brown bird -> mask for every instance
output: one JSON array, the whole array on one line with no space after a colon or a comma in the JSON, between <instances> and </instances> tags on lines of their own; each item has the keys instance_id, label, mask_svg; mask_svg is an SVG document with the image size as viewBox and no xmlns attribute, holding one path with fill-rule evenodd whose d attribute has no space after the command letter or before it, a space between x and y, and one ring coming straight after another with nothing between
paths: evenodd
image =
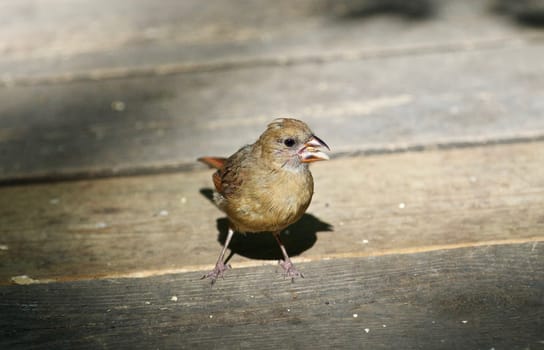
<instances>
[{"instance_id":1,"label":"brown bird","mask_svg":"<svg viewBox=\"0 0 544 350\"><path fill-rule=\"evenodd\" d=\"M201 278L211 278L212 284L231 267L224 262L224 255L235 231L242 232L272 232L282 252L284 259L279 262L286 275L294 281L295 276L305 277L294 267L280 238L281 231L301 218L309 205L313 194L313 178L308 168L310 162L329 159L323 148L329 149L326 143L316 136L304 122L295 119L281 118L273 121L255 143L243 147L228 158L203 157L198 160L217 169L212 178L215 186L214 200L218 207L227 214L229 221L229 228L226 241L213 270Z\"/></svg>"}]
</instances>

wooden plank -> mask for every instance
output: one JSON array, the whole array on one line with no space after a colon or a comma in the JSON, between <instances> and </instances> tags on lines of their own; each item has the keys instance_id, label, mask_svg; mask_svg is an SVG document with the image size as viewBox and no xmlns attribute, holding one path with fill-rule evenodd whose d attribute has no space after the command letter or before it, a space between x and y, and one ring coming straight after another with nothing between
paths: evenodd
<instances>
[{"instance_id":1,"label":"wooden plank","mask_svg":"<svg viewBox=\"0 0 544 350\"><path fill-rule=\"evenodd\" d=\"M454 142L482 142L499 139L544 137L543 105L539 102L544 100L544 77L541 59L544 55L544 45L540 44L492 51L418 56L366 61L338 62L272 67L257 67L235 70L185 74L174 76L83 82L46 86L19 86L0 88L0 180L28 178L121 173L166 167L181 168L190 167L200 155L228 155L245 143L253 142L274 117L290 115L304 119L337 152L365 151ZM42 101L37 109L36 101Z\"/></svg>"},{"instance_id":2,"label":"wooden plank","mask_svg":"<svg viewBox=\"0 0 544 350\"><path fill-rule=\"evenodd\" d=\"M323 349L339 348L344 349L538 349L542 348L544 323L544 244L536 243L444 250L425 253L323 261L301 264L308 277L293 284L274 274L271 267L239 269L212 288L195 272L139 279L114 279L22 286L1 286L0 291L1 330L0 347L7 349L103 348L108 349L142 348L221 349L241 348L254 349L302 348Z\"/></svg>"},{"instance_id":3,"label":"wooden plank","mask_svg":"<svg viewBox=\"0 0 544 350\"><path fill-rule=\"evenodd\" d=\"M399 50L411 52L415 49L460 49L490 45L507 45L536 33L503 20L488 1L442 1L438 3L427 1L415 1L405 4L400 1L349 1L299 0L295 6L288 0L275 1L273 5L265 1L208 1L204 7L199 0L178 1L164 0L159 6L151 0L119 0L114 2L75 0L53 0L47 4L31 0L1 3L0 20L3 29L0 33L0 80L12 85L18 78L48 76L55 78L78 77L83 72L91 72L90 77L109 76L116 70L129 73L135 70L162 66L164 70L175 69L175 65L188 66L210 63L247 61L258 62L288 57L321 56L332 53L351 55L358 52L371 56L385 52L397 54Z\"/></svg>"},{"instance_id":4,"label":"wooden plank","mask_svg":"<svg viewBox=\"0 0 544 350\"><path fill-rule=\"evenodd\" d=\"M361 256L432 249L444 246L463 246L494 241L514 242L543 239L544 225L544 142L540 142L347 158L340 158L314 165L313 170L316 185L314 198L308 214L283 237L290 253L312 260L328 257ZM171 271L207 270L214 263L225 235L226 219L200 192L212 191L211 169L184 173L22 186L0 188L0 246L0 282L6 284L14 276L27 275L35 279L75 279L109 275L157 274ZM279 251L271 235L237 235L230 246L237 253L232 261L234 267L256 265L279 258Z\"/></svg>"}]
</instances>

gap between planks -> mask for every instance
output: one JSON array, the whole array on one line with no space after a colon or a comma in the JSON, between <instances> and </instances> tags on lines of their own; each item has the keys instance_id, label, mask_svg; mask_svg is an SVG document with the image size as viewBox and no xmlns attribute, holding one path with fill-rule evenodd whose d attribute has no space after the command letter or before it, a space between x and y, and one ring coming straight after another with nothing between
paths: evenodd
<instances>
[{"instance_id":1,"label":"gap between planks","mask_svg":"<svg viewBox=\"0 0 544 350\"><path fill-rule=\"evenodd\" d=\"M183 162L175 163L171 162L141 165L137 166L133 165L121 166L110 168L73 169L61 170L57 172L30 173L23 176L0 178L0 187L73 181L120 177L158 175L192 171L202 169L203 165L196 160L189 163ZM544 142L544 130L534 130L512 135L489 135L485 137L448 140L440 143L409 143L382 145L378 147L361 147L356 145L349 147L344 147L329 155L331 159L337 159L351 157L359 157L414 152L423 152L435 150L445 150L516 144Z\"/></svg>"}]
</instances>

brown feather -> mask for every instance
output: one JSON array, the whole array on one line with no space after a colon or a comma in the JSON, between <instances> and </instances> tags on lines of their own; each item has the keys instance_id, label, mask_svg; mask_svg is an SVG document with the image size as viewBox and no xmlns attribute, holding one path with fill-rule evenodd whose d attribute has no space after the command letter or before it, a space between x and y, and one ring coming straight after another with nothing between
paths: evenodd
<instances>
[{"instance_id":1,"label":"brown feather","mask_svg":"<svg viewBox=\"0 0 544 350\"><path fill-rule=\"evenodd\" d=\"M218 157L202 157L197 159L199 161L211 167L211 168L220 169L224 164L227 159L228 158Z\"/></svg>"},{"instance_id":2,"label":"brown feather","mask_svg":"<svg viewBox=\"0 0 544 350\"><path fill-rule=\"evenodd\" d=\"M222 188L222 182L219 170L212 175L212 179L216 190L218 193L222 193L223 189Z\"/></svg>"}]
</instances>

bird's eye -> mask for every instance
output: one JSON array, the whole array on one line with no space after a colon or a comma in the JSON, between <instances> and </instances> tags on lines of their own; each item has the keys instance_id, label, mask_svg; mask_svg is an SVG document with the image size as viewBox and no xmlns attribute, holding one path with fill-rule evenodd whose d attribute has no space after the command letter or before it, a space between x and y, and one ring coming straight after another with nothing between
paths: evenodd
<instances>
[{"instance_id":1,"label":"bird's eye","mask_svg":"<svg viewBox=\"0 0 544 350\"><path fill-rule=\"evenodd\" d=\"M288 138L284 140L284 144L288 147L291 147L295 145L295 140L291 138Z\"/></svg>"}]
</instances>

